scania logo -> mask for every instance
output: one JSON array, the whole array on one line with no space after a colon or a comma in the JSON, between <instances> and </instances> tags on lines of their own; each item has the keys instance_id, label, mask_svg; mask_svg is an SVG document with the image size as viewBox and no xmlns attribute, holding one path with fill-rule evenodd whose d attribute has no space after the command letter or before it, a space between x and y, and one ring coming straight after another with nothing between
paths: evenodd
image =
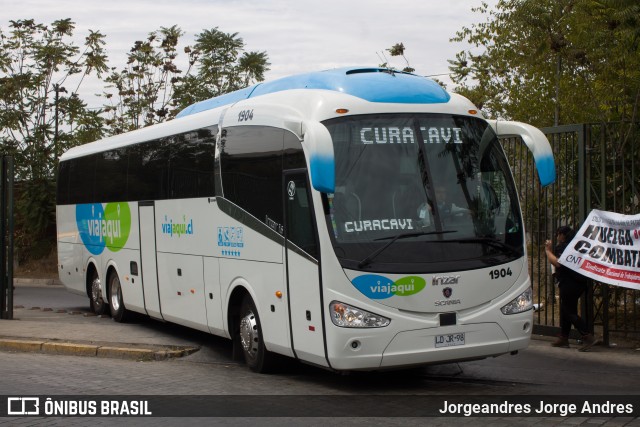
<instances>
[{"instance_id":1,"label":"scania logo","mask_svg":"<svg viewBox=\"0 0 640 427\"><path fill-rule=\"evenodd\" d=\"M450 298L452 294L452 288L448 287L445 287L442 292L444 297L446 298Z\"/></svg>"},{"instance_id":2,"label":"scania logo","mask_svg":"<svg viewBox=\"0 0 640 427\"><path fill-rule=\"evenodd\" d=\"M459 283L460 275L457 275L453 276L437 276L433 277L432 281L432 285L434 286L443 285L454 285Z\"/></svg>"}]
</instances>

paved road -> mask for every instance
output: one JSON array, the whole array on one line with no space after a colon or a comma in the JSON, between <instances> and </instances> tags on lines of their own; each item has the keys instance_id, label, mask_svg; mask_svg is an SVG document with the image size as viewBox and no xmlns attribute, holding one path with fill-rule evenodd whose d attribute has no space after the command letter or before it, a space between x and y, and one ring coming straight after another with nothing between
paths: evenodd
<instances>
[{"instance_id":1,"label":"paved road","mask_svg":"<svg viewBox=\"0 0 640 427\"><path fill-rule=\"evenodd\" d=\"M22 305L26 307L46 307L56 309L61 308L73 310L88 310L88 298L67 292L61 286L16 286L14 289L14 305Z\"/></svg>"},{"instance_id":2,"label":"paved road","mask_svg":"<svg viewBox=\"0 0 640 427\"><path fill-rule=\"evenodd\" d=\"M142 319L130 325L117 324L108 318L29 310L30 306L44 306L42 302L74 308L87 309L87 303L59 288L17 288L16 303L26 307L17 311L23 320L0 323L0 335L16 324L34 333L55 335L68 326L77 334L86 334L116 336L128 342L150 340L198 346L201 350L187 357L151 362L28 353L0 352L0 395L174 395L239 396L239 401L255 396L285 395L294 396L321 395L355 399L362 396L385 395L417 396L514 395L640 395L640 352L633 349L595 347L592 352L580 353L573 349L550 348L548 340L534 339L529 347L516 356L504 356L494 359L429 367L396 372L358 373L344 376L293 362L283 371L274 375L258 375L230 359L231 349L229 341L178 326ZM529 424L536 420L543 425L580 424L640 425L637 421L621 418L612 419L607 417L586 418L498 419L482 419L477 423L497 425ZM395 418L391 419L339 418L339 423L387 425L424 424L424 419ZM62 425L112 424L113 418L64 418L53 422ZM333 419L292 419L270 418L259 422L274 425L308 423L319 425L337 420ZM44 420L34 419L0 418L0 425L36 425ZM430 419L430 424L455 425L471 421L465 417L458 419ZM253 424L256 419L222 418L217 423L238 425ZM153 425L174 425L179 419L154 419ZM185 422L206 424L204 419L188 418ZM142 422L151 424L150 420L135 419L136 423Z\"/></svg>"}]
</instances>

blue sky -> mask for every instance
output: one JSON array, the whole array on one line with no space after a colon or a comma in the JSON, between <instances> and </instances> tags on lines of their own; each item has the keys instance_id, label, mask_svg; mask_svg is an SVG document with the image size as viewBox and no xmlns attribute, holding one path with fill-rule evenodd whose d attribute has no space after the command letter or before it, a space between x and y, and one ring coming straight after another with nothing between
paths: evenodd
<instances>
[{"instance_id":1,"label":"blue sky","mask_svg":"<svg viewBox=\"0 0 640 427\"><path fill-rule=\"evenodd\" d=\"M448 59L467 46L448 41L463 27L479 21L484 17L470 9L480 5L480 0L361 0L142 0L26 0L16 1L0 0L0 24L5 30L9 20L32 18L41 23L49 23L56 19L69 17L76 22L77 43L81 44L89 29L98 30L107 36L107 48L111 66L119 67L123 64L126 53L136 40L142 39L150 32L164 26L178 25L186 33L182 40L185 45L190 43L198 32L215 27L226 32L238 32L245 42L247 50L267 51L272 65L266 76L268 80L299 73L353 65L375 66L380 64L379 53L396 43L403 42L406 48L406 56L418 75L448 73ZM406 66L402 58L388 58L397 69ZM101 92L98 82L86 86L86 91ZM442 81L449 83L447 76L439 76ZM489 0L492 6L498 0Z\"/></svg>"}]
</instances>

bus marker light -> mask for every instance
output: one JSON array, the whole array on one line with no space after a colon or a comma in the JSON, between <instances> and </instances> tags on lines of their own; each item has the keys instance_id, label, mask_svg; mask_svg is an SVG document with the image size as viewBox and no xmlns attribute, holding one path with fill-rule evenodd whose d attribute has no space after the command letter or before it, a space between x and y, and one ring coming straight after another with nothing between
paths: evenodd
<instances>
[{"instance_id":1,"label":"bus marker light","mask_svg":"<svg viewBox=\"0 0 640 427\"><path fill-rule=\"evenodd\" d=\"M344 108L338 108L337 110L336 108L336 113L341 114L345 114L349 112L349 110Z\"/></svg>"},{"instance_id":2,"label":"bus marker light","mask_svg":"<svg viewBox=\"0 0 640 427\"><path fill-rule=\"evenodd\" d=\"M275 294L276 297L280 299L281 297L282 299L282 292L280 291L276 291Z\"/></svg>"},{"instance_id":3,"label":"bus marker light","mask_svg":"<svg viewBox=\"0 0 640 427\"><path fill-rule=\"evenodd\" d=\"M478 113L478 111L476 110L468 110L468 113L474 115Z\"/></svg>"},{"instance_id":4,"label":"bus marker light","mask_svg":"<svg viewBox=\"0 0 640 427\"><path fill-rule=\"evenodd\" d=\"M315 327L310 325L309 328L310 331L315 331Z\"/></svg>"},{"instance_id":5,"label":"bus marker light","mask_svg":"<svg viewBox=\"0 0 640 427\"><path fill-rule=\"evenodd\" d=\"M183 294L179 291L177 291L177 295L180 296Z\"/></svg>"},{"instance_id":6,"label":"bus marker light","mask_svg":"<svg viewBox=\"0 0 640 427\"><path fill-rule=\"evenodd\" d=\"M195 294L195 289L191 289L190 292L193 294Z\"/></svg>"}]
</instances>

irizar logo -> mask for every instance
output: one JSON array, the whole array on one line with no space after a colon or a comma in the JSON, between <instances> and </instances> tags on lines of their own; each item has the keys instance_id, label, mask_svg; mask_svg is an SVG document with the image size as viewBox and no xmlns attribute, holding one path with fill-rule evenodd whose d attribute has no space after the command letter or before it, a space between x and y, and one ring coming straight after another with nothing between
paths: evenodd
<instances>
[{"instance_id":1,"label":"irizar logo","mask_svg":"<svg viewBox=\"0 0 640 427\"><path fill-rule=\"evenodd\" d=\"M83 243L89 252L95 255L101 254L106 246L111 252L116 252L122 249L125 245L129 237L131 225L131 215L128 203L121 202L107 203L104 209L101 203L76 205L76 221L80 236Z\"/></svg>"},{"instance_id":2,"label":"irizar logo","mask_svg":"<svg viewBox=\"0 0 640 427\"><path fill-rule=\"evenodd\" d=\"M398 296L403 297L413 295L418 293L424 289L426 285L426 281L422 278L417 276L406 276L394 281L384 276L372 274L358 276L353 279L352 284L362 293L366 296L372 299L385 299L394 296Z\"/></svg>"},{"instance_id":3,"label":"irizar logo","mask_svg":"<svg viewBox=\"0 0 640 427\"><path fill-rule=\"evenodd\" d=\"M172 219L168 219L167 215L165 215L164 220L165 222L161 224L162 233L168 235L172 237L175 235L179 237L182 235L193 235L194 231L193 224L193 219L190 219L187 223L186 216L183 216L183 222L179 223L174 223Z\"/></svg>"},{"instance_id":4,"label":"irizar logo","mask_svg":"<svg viewBox=\"0 0 640 427\"><path fill-rule=\"evenodd\" d=\"M453 275L451 276L437 276L433 277L432 281L432 285L434 286L443 285L451 285L458 284L461 276L459 275Z\"/></svg>"}]
</instances>

